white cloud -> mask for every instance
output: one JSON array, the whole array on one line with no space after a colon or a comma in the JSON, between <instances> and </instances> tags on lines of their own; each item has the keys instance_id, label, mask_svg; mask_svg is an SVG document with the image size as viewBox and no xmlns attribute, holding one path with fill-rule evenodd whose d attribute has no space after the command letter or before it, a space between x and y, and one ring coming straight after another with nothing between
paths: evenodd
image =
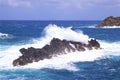
<instances>
[{"instance_id":1,"label":"white cloud","mask_svg":"<svg viewBox=\"0 0 120 80\"><path fill-rule=\"evenodd\" d=\"M108 7L113 7L119 5L120 5L120 1L118 0L110 0L112 1L108 0L44 0L43 3L44 5L46 3L50 5L55 5L61 7L70 7L83 8L87 8L95 6L99 6Z\"/></svg>"},{"instance_id":2,"label":"white cloud","mask_svg":"<svg viewBox=\"0 0 120 80\"><path fill-rule=\"evenodd\" d=\"M5 6L18 7L24 7L22 6L27 7L31 6L31 2L27 0L0 0L0 5Z\"/></svg>"},{"instance_id":3,"label":"white cloud","mask_svg":"<svg viewBox=\"0 0 120 80\"><path fill-rule=\"evenodd\" d=\"M120 6L120 0L110 0L112 1L108 0L0 0L0 5L3 4L1 5L6 5L15 7L24 6L28 6L26 7L33 5L31 6L36 6L36 5L44 7L59 8L77 8L81 9L93 7L99 7L97 6L102 7L114 7L118 6L116 7Z\"/></svg>"},{"instance_id":4,"label":"white cloud","mask_svg":"<svg viewBox=\"0 0 120 80\"><path fill-rule=\"evenodd\" d=\"M11 6L15 7L22 6L31 6L31 3L29 1L17 0L8 0L8 4Z\"/></svg>"}]
</instances>

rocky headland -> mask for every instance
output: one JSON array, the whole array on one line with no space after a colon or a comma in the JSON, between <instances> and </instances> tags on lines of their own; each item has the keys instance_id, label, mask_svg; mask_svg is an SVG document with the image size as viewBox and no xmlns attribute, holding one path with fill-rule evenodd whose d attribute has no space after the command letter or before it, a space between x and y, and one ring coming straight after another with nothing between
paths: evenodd
<instances>
[{"instance_id":1,"label":"rocky headland","mask_svg":"<svg viewBox=\"0 0 120 80\"><path fill-rule=\"evenodd\" d=\"M70 52L80 51L80 52L82 51L96 49L100 49L100 45L98 41L95 40L97 39L90 39L92 40L88 41L88 44L83 43L79 42L72 41L62 40L61 40L57 38L53 38L50 43L48 46L48 44L46 45L42 48L37 48L31 47L27 49L23 48L19 50L21 53L23 55L13 61L13 66L23 66L29 64L27 63L37 62L44 59L49 59L53 57L53 56L57 56L62 54L66 54Z\"/></svg>"},{"instance_id":2,"label":"rocky headland","mask_svg":"<svg viewBox=\"0 0 120 80\"><path fill-rule=\"evenodd\" d=\"M120 26L120 17L116 17L110 16L106 18L105 18L101 24L96 26L98 28L109 27Z\"/></svg>"}]
</instances>

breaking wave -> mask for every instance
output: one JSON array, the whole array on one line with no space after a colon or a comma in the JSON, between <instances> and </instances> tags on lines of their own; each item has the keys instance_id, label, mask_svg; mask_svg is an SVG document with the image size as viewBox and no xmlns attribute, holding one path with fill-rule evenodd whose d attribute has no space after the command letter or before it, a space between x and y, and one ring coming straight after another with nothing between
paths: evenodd
<instances>
[{"instance_id":1,"label":"breaking wave","mask_svg":"<svg viewBox=\"0 0 120 80\"><path fill-rule=\"evenodd\" d=\"M74 63L79 62L89 61L93 61L97 59L101 59L103 57L112 55L119 56L120 56L120 42L109 43L104 41L99 40L100 44L103 49L99 50L94 50L90 51L88 50L84 52L70 52L72 53L57 56L50 59L47 59L37 62L20 67L13 67L12 64L13 60L18 58L22 54L19 51L19 49L24 47L25 48L32 47L30 46L37 48L41 48L47 44L49 44L50 40L54 37L61 39L71 40L76 41L78 41L86 43L88 42L89 36L85 34L84 35L82 31L73 31L71 28L71 27L66 28L55 25L50 24L45 28L43 32L43 36L42 37L38 39L34 39L32 44L20 45L19 46L17 45L12 46L9 48L5 50L0 51L0 69L11 69L26 68L30 68L37 69L46 68L63 69L71 70L75 71L79 70Z\"/></svg>"}]
</instances>

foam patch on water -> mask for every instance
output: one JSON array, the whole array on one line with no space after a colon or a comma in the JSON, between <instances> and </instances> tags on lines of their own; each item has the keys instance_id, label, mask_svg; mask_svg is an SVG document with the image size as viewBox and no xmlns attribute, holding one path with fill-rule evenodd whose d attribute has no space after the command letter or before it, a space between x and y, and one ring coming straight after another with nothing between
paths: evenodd
<instances>
[{"instance_id":1,"label":"foam patch on water","mask_svg":"<svg viewBox=\"0 0 120 80\"><path fill-rule=\"evenodd\" d=\"M105 26L103 27L99 27L102 28L120 28L120 26ZM92 26L88 26L88 28L96 28L96 25L98 24Z\"/></svg>"},{"instance_id":2,"label":"foam patch on water","mask_svg":"<svg viewBox=\"0 0 120 80\"><path fill-rule=\"evenodd\" d=\"M8 34L2 33L0 33L0 39L8 39L13 38L13 36Z\"/></svg>"},{"instance_id":3,"label":"foam patch on water","mask_svg":"<svg viewBox=\"0 0 120 80\"><path fill-rule=\"evenodd\" d=\"M120 26L105 26L102 28L120 28Z\"/></svg>"}]
</instances>

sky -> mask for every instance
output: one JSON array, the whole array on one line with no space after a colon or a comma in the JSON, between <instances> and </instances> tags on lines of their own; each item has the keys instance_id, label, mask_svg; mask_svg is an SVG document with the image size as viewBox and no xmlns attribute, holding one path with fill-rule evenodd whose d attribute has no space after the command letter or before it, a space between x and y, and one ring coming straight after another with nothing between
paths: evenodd
<instances>
[{"instance_id":1,"label":"sky","mask_svg":"<svg viewBox=\"0 0 120 80\"><path fill-rule=\"evenodd\" d=\"M102 20L106 17L111 16L120 16L120 0L0 0L0 20Z\"/></svg>"}]
</instances>

